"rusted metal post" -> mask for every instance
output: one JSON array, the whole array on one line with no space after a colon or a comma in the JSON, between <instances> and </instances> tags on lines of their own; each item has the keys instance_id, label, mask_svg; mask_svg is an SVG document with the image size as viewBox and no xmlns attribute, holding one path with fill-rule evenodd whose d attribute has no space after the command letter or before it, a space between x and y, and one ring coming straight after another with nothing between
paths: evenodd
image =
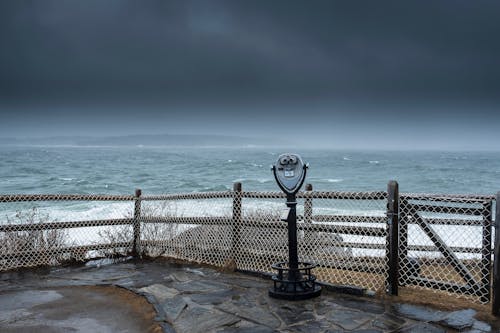
<instances>
[{"instance_id":1,"label":"rusted metal post","mask_svg":"<svg viewBox=\"0 0 500 333\"><path fill-rule=\"evenodd\" d=\"M141 189L135 189L135 197L134 201L135 203L134 207L133 230L133 244L132 255L136 258L140 256L141 252L140 243L140 227L141 205L141 197L142 193Z\"/></svg>"},{"instance_id":2,"label":"rusted metal post","mask_svg":"<svg viewBox=\"0 0 500 333\"><path fill-rule=\"evenodd\" d=\"M241 236L242 214L242 185L239 181L233 184L233 201L232 240L231 248L232 250L232 258L234 261L234 263L237 267L237 262L239 258L241 243Z\"/></svg>"},{"instance_id":3,"label":"rusted metal post","mask_svg":"<svg viewBox=\"0 0 500 333\"><path fill-rule=\"evenodd\" d=\"M500 192L497 192L496 199L495 229L494 248L494 257L493 272L492 295L492 314L496 316L500 315Z\"/></svg>"},{"instance_id":4,"label":"rusted metal post","mask_svg":"<svg viewBox=\"0 0 500 333\"><path fill-rule=\"evenodd\" d=\"M388 294L398 296L398 287L399 253L398 254L399 246L399 187L397 181L389 181L388 185L387 212L387 222L388 226L387 235L387 249L388 269L387 288L386 290Z\"/></svg>"}]
</instances>

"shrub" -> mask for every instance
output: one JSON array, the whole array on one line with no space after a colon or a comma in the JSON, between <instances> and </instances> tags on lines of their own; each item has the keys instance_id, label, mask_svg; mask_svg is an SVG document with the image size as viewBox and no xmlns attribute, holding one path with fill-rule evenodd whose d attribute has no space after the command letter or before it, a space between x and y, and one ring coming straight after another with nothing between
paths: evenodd
<instances>
[{"instance_id":1,"label":"shrub","mask_svg":"<svg viewBox=\"0 0 500 333\"><path fill-rule=\"evenodd\" d=\"M56 265L68 259L64 254L63 249L68 246L67 232L59 229L39 230L22 230L17 230L5 232L0 236L0 251L7 259L3 259L2 266L9 268L28 266L51 265ZM36 206L26 211L17 211L14 218L7 217L6 225L34 225L51 222L49 215L41 212Z\"/></svg>"},{"instance_id":2,"label":"shrub","mask_svg":"<svg viewBox=\"0 0 500 333\"><path fill-rule=\"evenodd\" d=\"M141 233L140 237L141 245L141 251L140 255L154 257L165 254L165 249L161 247L161 242L173 238L178 232L179 228L179 224L159 222L161 223L141 223ZM99 251L100 255L108 257L120 257L131 253L134 235L132 225L122 225L109 227L98 232L99 237L98 244L108 244L129 243L129 247L113 246ZM176 206L169 202L164 201L157 205L150 204L146 205L143 204L141 208L141 217L152 220L156 218L178 217ZM134 214L131 210L124 215L125 218L133 219Z\"/></svg>"}]
</instances>

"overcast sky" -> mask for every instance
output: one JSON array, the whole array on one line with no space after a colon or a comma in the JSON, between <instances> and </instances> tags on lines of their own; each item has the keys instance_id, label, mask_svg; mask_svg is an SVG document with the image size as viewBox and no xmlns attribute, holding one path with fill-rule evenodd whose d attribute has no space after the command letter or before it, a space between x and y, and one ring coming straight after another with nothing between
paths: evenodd
<instances>
[{"instance_id":1,"label":"overcast sky","mask_svg":"<svg viewBox=\"0 0 500 333\"><path fill-rule=\"evenodd\" d=\"M100 135L186 133L292 137L313 146L340 148L379 148L500 149L500 1L289 1L99 1L0 1L0 136Z\"/></svg>"}]
</instances>

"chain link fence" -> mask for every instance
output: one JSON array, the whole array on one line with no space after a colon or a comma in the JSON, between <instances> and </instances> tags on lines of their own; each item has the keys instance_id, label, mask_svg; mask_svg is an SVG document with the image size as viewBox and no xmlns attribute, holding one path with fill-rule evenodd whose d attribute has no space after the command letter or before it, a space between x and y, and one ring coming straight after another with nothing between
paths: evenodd
<instances>
[{"instance_id":1,"label":"chain link fence","mask_svg":"<svg viewBox=\"0 0 500 333\"><path fill-rule=\"evenodd\" d=\"M224 266L232 256L232 233L232 210L233 192L216 192L194 193L177 195L141 196L141 210L140 215L141 229L140 252L144 255L155 257L160 256L165 256L219 266Z\"/></svg>"},{"instance_id":2,"label":"chain link fence","mask_svg":"<svg viewBox=\"0 0 500 333\"><path fill-rule=\"evenodd\" d=\"M125 255L132 249L132 238L128 236L119 237L117 231L121 230L130 232L133 219L133 196L91 195L0 195L0 270L6 270L24 267L31 267L43 265L57 265L99 257Z\"/></svg>"},{"instance_id":3,"label":"chain link fence","mask_svg":"<svg viewBox=\"0 0 500 333\"><path fill-rule=\"evenodd\" d=\"M304 192L304 211L303 222L298 226L302 236L299 245L299 254L305 257L303 261L315 263L320 266L314 271L319 280L335 284L356 286L379 292L384 291L388 273L387 250L386 196L385 192L311 192Z\"/></svg>"},{"instance_id":4,"label":"chain link fence","mask_svg":"<svg viewBox=\"0 0 500 333\"><path fill-rule=\"evenodd\" d=\"M419 289L432 289L448 292L460 297L468 298L481 303L486 303L490 301L493 233L493 213L494 196L439 195L425 194L401 194L400 199L400 244L399 248L400 264L400 284L406 286Z\"/></svg>"},{"instance_id":5,"label":"chain link fence","mask_svg":"<svg viewBox=\"0 0 500 333\"><path fill-rule=\"evenodd\" d=\"M131 255L164 256L214 265L232 270L236 269L273 274L271 264L288 260L288 238L287 223L280 219L287 198L280 192L245 192L237 182L233 191L159 195L141 195L139 190L135 196L95 195L0 195L0 270L46 265L56 265L95 258ZM490 302L492 258L494 196L463 196L420 194L400 194L399 199L399 235L396 256L399 260L397 285L407 288L428 289L440 291L482 303ZM388 213L388 192L315 192L309 184L304 192L297 193L298 254L300 261L319 265L313 272L320 281L338 285L359 287L381 293L387 290L390 279L391 238L389 233L392 215Z\"/></svg>"}]
</instances>

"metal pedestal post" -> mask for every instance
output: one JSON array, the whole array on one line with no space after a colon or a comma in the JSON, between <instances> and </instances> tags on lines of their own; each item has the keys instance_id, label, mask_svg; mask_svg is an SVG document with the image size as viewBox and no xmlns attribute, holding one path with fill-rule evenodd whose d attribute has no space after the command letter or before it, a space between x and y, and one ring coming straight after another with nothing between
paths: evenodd
<instances>
[{"instance_id":1,"label":"metal pedestal post","mask_svg":"<svg viewBox=\"0 0 500 333\"><path fill-rule=\"evenodd\" d=\"M287 221L288 227L289 262L276 263L271 266L278 271L278 274L272 276L274 287L269 289L269 296L280 299L295 300L303 300L319 296L321 293L321 287L315 283L316 277L311 274L311 270L317 265L298 261L297 240L296 194L287 194L287 206L289 210Z\"/></svg>"}]
</instances>

